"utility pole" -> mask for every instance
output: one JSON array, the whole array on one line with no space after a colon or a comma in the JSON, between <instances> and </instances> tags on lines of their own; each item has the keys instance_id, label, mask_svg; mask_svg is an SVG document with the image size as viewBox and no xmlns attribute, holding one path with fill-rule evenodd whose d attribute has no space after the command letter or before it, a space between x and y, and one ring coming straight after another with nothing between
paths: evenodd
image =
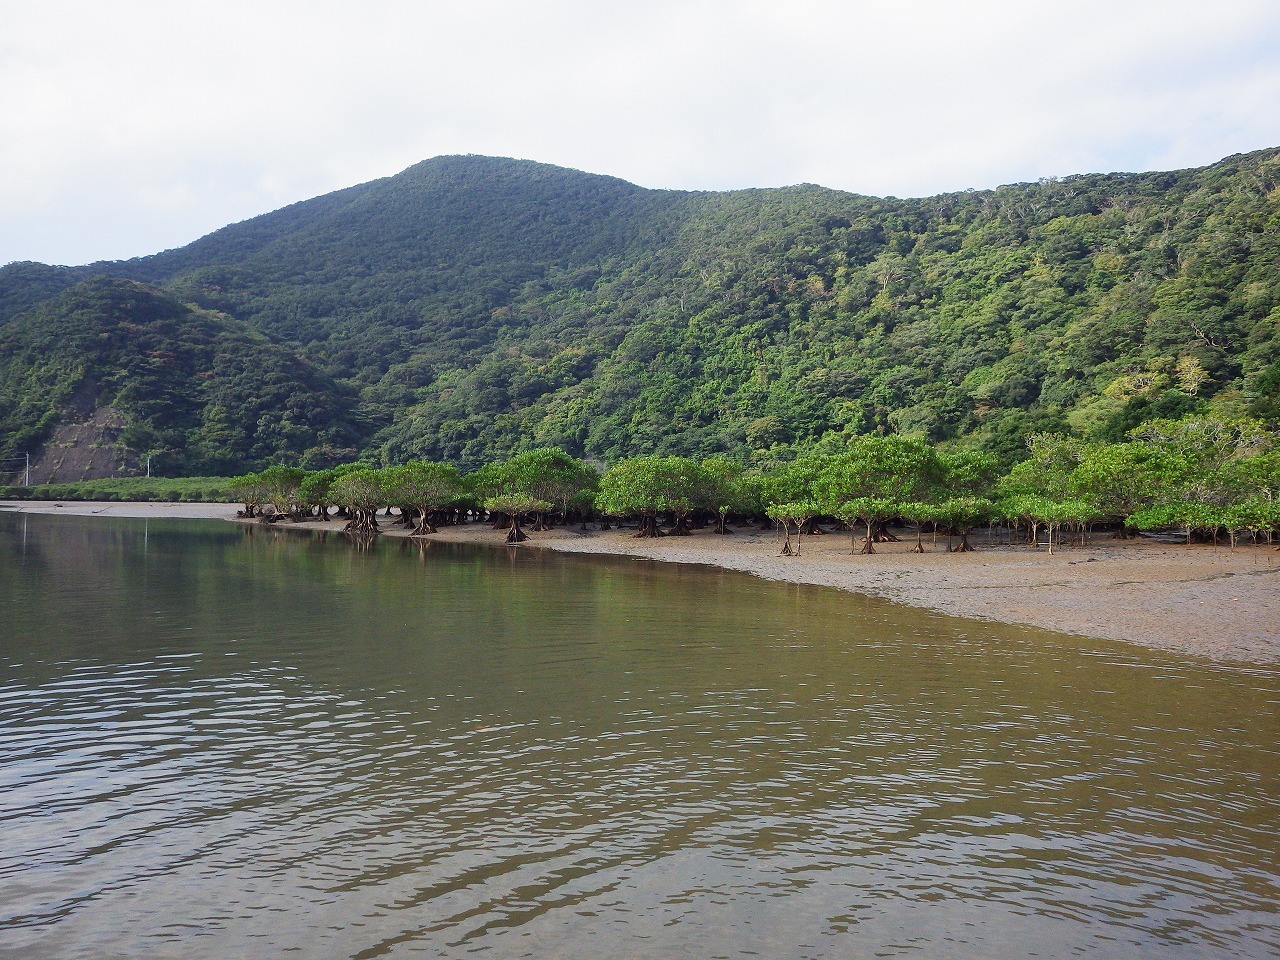
<instances>
[{"instance_id":1,"label":"utility pole","mask_svg":"<svg viewBox=\"0 0 1280 960\"><path fill-rule=\"evenodd\" d=\"M24 461L24 485L30 487L30 453L26 452L21 457L17 456L0 458L0 487L8 482L3 478L14 476L6 472L8 468L1 466L5 463L12 463L20 460Z\"/></svg>"}]
</instances>

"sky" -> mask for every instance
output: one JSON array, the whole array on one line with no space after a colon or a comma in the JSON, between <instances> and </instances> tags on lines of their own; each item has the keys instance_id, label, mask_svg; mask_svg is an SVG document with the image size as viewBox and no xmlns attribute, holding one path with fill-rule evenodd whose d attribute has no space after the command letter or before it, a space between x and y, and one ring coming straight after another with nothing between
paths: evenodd
<instances>
[{"instance_id":1,"label":"sky","mask_svg":"<svg viewBox=\"0 0 1280 960\"><path fill-rule=\"evenodd\" d=\"M714 190L808 182L868 195L921 196L1078 173L1175 169L1204 165L1233 154L1280 145L1280 4L1272 0L665 0L619 3L606 0L180 0L0 0L0 264L21 259L68 265L140 256L185 244L211 231L297 201L394 173L431 156L466 153L516 157L616 176L647 187Z\"/></svg>"}]
</instances>

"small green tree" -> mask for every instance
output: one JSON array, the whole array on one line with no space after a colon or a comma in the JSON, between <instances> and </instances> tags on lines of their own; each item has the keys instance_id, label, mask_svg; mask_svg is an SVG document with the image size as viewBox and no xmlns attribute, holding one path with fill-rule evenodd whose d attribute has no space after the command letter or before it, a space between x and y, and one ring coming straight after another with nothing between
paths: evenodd
<instances>
[{"instance_id":1,"label":"small green tree","mask_svg":"<svg viewBox=\"0 0 1280 960\"><path fill-rule=\"evenodd\" d=\"M255 518L266 494L265 487L257 473L250 473L231 479L227 485L227 495L244 504L243 515L247 518Z\"/></svg>"},{"instance_id":2,"label":"small green tree","mask_svg":"<svg viewBox=\"0 0 1280 960\"><path fill-rule=\"evenodd\" d=\"M895 515L897 504L917 499L935 484L940 474L940 465L935 451L921 440L892 435L857 437L850 441L845 452L831 459L813 484L826 511L850 524L855 518L870 523L861 554L875 554L876 525Z\"/></svg>"},{"instance_id":3,"label":"small green tree","mask_svg":"<svg viewBox=\"0 0 1280 960\"><path fill-rule=\"evenodd\" d=\"M298 498L300 505L307 511L323 522L329 522L328 509L331 504L330 489L335 476L334 471L329 469L310 472L299 485Z\"/></svg>"},{"instance_id":4,"label":"small green tree","mask_svg":"<svg viewBox=\"0 0 1280 960\"><path fill-rule=\"evenodd\" d=\"M1036 519L1048 528L1048 555L1052 556L1058 530L1064 525L1073 524L1081 527L1096 516L1096 510L1087 502L1077 499L1070 499L1059 501L1041 499L1035 505Z\"/></svg>"},{"instance_id":5,"label":"small green tree","mask_svg":"<svg viewBox=\"0 0 1280 960\"><path fill-rule=\"evenodd\" d=\"M987 452L961 450L938 455L937 488L952 496L989 497L999 476L999 460Z\"/></svg>"},{"instance_id":6,"label":"small green tree","mask_svg":"<svg viewBox=\"0 0 1280 960\"><path fill-rule=\"evenodd\" d=\"M418 518L418 524L411 535L424 536L438 531L431 521L434 514L455 503L462 495L464 487L460 472L452 465L419 460L413 460L401 466L388 469L385 479L388 499L404 508L412 509Z\"/></svg>"},{"instance_id":7,"label":"small green tree","mask_svg":"<svg viewBox=\"0 0 1280 960\"><path fill-rule=\"evenodd\" d=\"M634 516L640 520L636 538L663 536L656 523L660 513L671 512L675 522L672 534L685 535L689 534L688 519L693 510L708 507L709 496L714 487L714 480L698 463L683 457L642 456L619 461L607 470L601 479L595 505L603 512L617 516Z\"/></svg>"},{"instance_id":8,"label":"small green tree","mask_svg":"<svg viewBox=\"0 0 1280 960\"><path fill-rule=\"evenodd\" d=\"M267 467L258 474L258 481L262 488L265 502L272 505L276 513L298 518L301 511L301 506L298 495L300 486L308 473L303 468L279 465Z\"/></svg>"},{"instance_id":9,"label":"small green tree","mask_svg":"<svg viewBox=\"0 0 1280 960\"><path fill-rule=\"evenodd\" d=\"M850 526L851 535L851 552L867 555L876 553L874 542L875 538L874 531L877 523L895 515L898 505L891 499L880 497L858 497L841 502L832 513ZM856 521L860 521L864 524L866 533L861 550L856 550Z\"/></svg>"},{"instance_id":10,"label":"small green tree","mask_svg":"<svg viewBox=\"0 0 1280 960\"><path fill-rule=\"evenodd\" d=\"M1068 496L1086 501L1094 507L1102 519L1118 521L1151 504L1177 486L1185 470L1185 461L1141 442L1133 442L1099 445L1087 449L1067 479Z\"/></svg>"},{"instance_id":11,"label":"small green tree","mask_svg":"<svg viewBox=\"0 0 1280 960\"><path fill-rule=\"evenodd\" d=\"M1027 494L1006 496L997 502L996 509L998 516L1015 526L1025 524L1028 530L1027 542L1033 547L1039 547L1038 534L1039 528L1043 522L1043 517L1052 510L1053 501L1046 497Z\"/></svg>"},{"instance_id":12,"label":"small green tree","mask_svg":"<svg viewBox=\"0 0 1280 960\"><path fill-rule=\"evenodd\" d=\"M713 456L702 461L701 468L706 475L707 487L706 498L717 514L717 524L714 532L718 534L730 534L734 532L727 527L728 515L750 513L760 509L760 489L761 477L757 474L749 474L742 463L726 456Z\"/></svg>"},{"instance_id":13,"label":"small green tree","mask_svg":"<svg viewBox=\"0 0 1280 960\"><path fill-rule=\"evenodd\" d=\"M372 535L380 532L376 518L377 510L388 502L384 471L365 467L346 474L334 481L330 489L332 502L345 508L350 518L344 529L349 533L361 535Z\"/></svg>"},{"instance_id":14,"label":"small green tree","mask_svg":"<svg viewBox=\"0 0 1280 960\"><path fill-rule=\"evenodd\" d=\"M817 500L819 479L829 467L833 458L829 456L814 454L772 467L763 473L760 485L760 495L765 505L813 501Z\"/></svg>"},{"instance_id":15,"label":"small green tree","mask_svg":"<svg viewBox=\"0 0 1280 960\"><path fill-rule=\"evenodd\" d=\"M494 487L489 495L512 494L524 494L552 505L536 515L532 529L537 530L546 529L546 513L555 508L566 519L572 506L589 504L600 478L595 468L557 448L540 448L517 454L495 468L491 478L485 478Z\"/></svg>"},{"instance_id":16,"label":"small green tree","mask_svg":"<svg viewBox=\"0 0 1280 960\"><path fill-rule=\"evenodd\" d=\"M484 505L490 512L506 514L511 520L506 537L506 543L511 544L522 542L528 539L521 526L521 520L525 515L549 511L552 506L550 502L533 497L528 494L517 492L497 495L485 501Z\"/></svg>"},{"instance_id":17,"label":"small green tree","mask_svg":"<svg viewBox=\"0 0 1280 960\"><path fill-rule=\"evenodd\" d=\"M915 526L917 534L917 542L910 552L917 553L925 553L922 540L922 532L924 523L938 520L938 512L935 504L921 500L913 500L898 504L898 515Z\"/></svg>"},{"instance_id":18,"label":"small green tree","mask_svg":"<svg viewBox=\"0 0 1280 960\"><path fill-rule=\"evenodd\" d=\"M971 552L973 548L968 539L970 533L975 526L987 522L995 510L995 505L989 499L978 497L966 496L947 499L935 507L935 518L948 527L948 552ZM951 534L960 536L960 543L953 549L951 545Z\"/></svg>"},{"instance_id":19,"label":"small green tree","mask_svg":"<svg viewBox=\"0 0 1280 960\"><path fill-rule=\"evenodd\" d=\"M1062 500L1071 495L1070 477L1086 455L1090 447L1085 441L1058 434L1038 433L1027 437L1028 458L1017 464L996 484L1001 496L1025 496L1042 497L1051 500Z\"/></svg>"},{"instance_id":20,"label":"small green tree","mask_svg":"<svg viewBox=\"0 0 1280 960\"><path fill-rule=\"evenodd\" d=\"M766 509L766 515L778 523L783 533L784 542L780 552L781 556L799 556L801 551L800 543L801 539L800 534L804 525L821 511L819 506L812 501L799 501L790 503L772 504ZM794 549L792 545L791 528L794 524L796 536Z\"/></svg>"},{"instance_id":21,"label":"small green tree","mask_svg":"<svg viewBox=\"0 0 1280 960\"><path fill-rule=\"evenodd\" d=\"M367 468L367 464L351 463L327 469L309 472L298 487L298 500L307 511L313 511L319 520L326 522L330 519L327 509L334 504L331 494L332 483L340 477L359 469Z\"/></svg>"}]
</instances>

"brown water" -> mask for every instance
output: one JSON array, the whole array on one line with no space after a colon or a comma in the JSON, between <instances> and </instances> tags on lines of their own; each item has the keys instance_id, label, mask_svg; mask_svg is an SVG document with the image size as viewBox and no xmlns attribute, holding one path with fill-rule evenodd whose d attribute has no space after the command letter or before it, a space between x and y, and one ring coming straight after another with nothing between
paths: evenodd
<instances>
[{"instance_id":1,"label":"brown water","mask_svg":"<svg viewBox=\"0 0 1280 960\"><path fill-rule=\"evenodd\" d=\"M827 590L673 565L383 541L364 553L347 541L217 523L0 516L0 957L484 957L489 958L1280 957L1280 676L1274 668L1217 665L1030 630L959 620Z\"/></svg>"}]
</instances>

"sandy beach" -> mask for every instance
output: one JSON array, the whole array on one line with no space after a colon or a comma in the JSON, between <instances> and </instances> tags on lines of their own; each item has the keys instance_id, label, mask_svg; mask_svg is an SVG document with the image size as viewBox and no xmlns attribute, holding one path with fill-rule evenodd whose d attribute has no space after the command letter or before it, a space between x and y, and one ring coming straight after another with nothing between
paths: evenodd
<instances>
[{"instance_id":1,"label":"sandy beach","mask_svg":"<svg viewBox=\"0 0 1280 960\"><path fill-rule=\"evenodd\" d=\"M1033 626L1220 659L1280 663L1280 618L1275 614L1280 593L1280 552L1268 547L1248 546L1169 545L1147 540L1121 541L1098 534L1089 545L1047 550L989 544L985 533L974 536L974 553L947 554L945 537L933 545L926 536L926 553L910 553L915 540L880 545L875 556L852 556L848 532L803 537L801 556L779 557L780 540L771 532L740 527L732 536L715 535L709 528L688 536L637 541L630 530L580 532L572 526L534 534L516 549L553 549L567 552L624 555L663 561L713 565L775 580L829 586L960 616ZM0 501L0 510L90 516L234 519L237 505L176 503L44 503ZM504 546L502 533L481 524L442 528L431 540ZM341 529L341 522L280 523L275 529ZM406 535L404 528L383 519L383 531L389 535Z\"/></svg>"}]
</instances>

